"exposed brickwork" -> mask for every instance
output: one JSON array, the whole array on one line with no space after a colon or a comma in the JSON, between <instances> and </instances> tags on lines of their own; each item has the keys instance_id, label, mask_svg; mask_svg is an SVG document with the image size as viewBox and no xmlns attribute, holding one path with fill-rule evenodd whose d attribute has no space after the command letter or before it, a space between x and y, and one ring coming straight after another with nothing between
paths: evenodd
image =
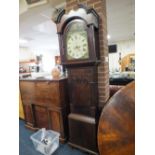
<instances>
[{"instance_id":1,"label":"exposed brickwork","mask_svg":"<svg viewBox=\"0 0 155 155\"><path fill-rule=\"evenodd\" d=\"M102 63L99 65L98 70L98 80L99 84L98 88L99 94L99 106L102 107L104 106L109 97L109 65L107 61L106 63L106 57L108 57L108 50L107 33L107 25L106 8L106 0L66 0L66 11L68 12L73 9L74 10L76 10L78 8L78 4L83 4L89 7L94 8L97 13L98 13L100 17L99 30L100 51L100 56Z\"/></svg>"}]
</instances>

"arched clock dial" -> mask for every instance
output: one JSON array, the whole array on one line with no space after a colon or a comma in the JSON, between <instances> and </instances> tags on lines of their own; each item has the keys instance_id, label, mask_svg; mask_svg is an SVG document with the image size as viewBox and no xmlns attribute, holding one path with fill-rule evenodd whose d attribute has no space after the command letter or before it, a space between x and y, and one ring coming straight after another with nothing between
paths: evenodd
<instances>
[{"instance_id":1,"label":"arched clock dial","mask_svg":"<svg viewBox=\"0 0 155 155\"><path fill-rule=\"evenodd\" d=\"M79 23L74 23L70 29L67 35L66 48L67 46L67 55L66 55L68 60L77 59L87 59L89 58L88 43L87 35L87 31L84 29L83 24Z\"/></svg>"}]
</instances>

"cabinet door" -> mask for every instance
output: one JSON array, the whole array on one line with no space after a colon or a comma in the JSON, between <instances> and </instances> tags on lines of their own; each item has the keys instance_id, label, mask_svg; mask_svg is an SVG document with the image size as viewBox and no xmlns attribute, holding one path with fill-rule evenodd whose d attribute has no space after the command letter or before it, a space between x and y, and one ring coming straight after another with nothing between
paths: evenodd
<instances>
[{"instance_id":1,"label":"cabinet door","mask_svg":"<svg viewBox=\"0 0 155 155\"><path fill-rule=\"evenodd\" d=\"M49 112L50 121L51 129L52 130L56 131L60 133L60 138L63 142L65 140L67 135L68 135L68 122L67 118L66 109L60 109L62 110L54 109L50 109Z\"/></svg>"},{"instance_id":2,"label":"cabinet door","mask_svg":"<svg viewBox=\"0 0 155 155\"><path fill-rule=\"evenodd\" d=\"M49 128L48 119L48 112L47 108L41 106L33 105L33 110L35 122L35 126L38 128L47 128L48 129Z\"/></svg>"},{"instance_id":3,"label":"cabinet door","mask_svg":"<svg viewBox=\"0 0 155 155\"><path fill-rule=\"evenodd\" d=\"M25 114L25 120L27 124L28 125L33 126L34 121L33 118L32 109L31 105L28 105L27 104L23 105L23 106Z\"/></svg>"},{"instance_id":4,"label":"cabinet door","mask_svg":"<svg viewBox=\"0 0 155 155\"><path fill-rule=\"evenodd\" d=\"M51 128L51 129L60 133L61 131L61 124L60 126L61 123L60 112L56 111L50 110L50 118L51 122L50 120Z\"/></svg>"}]
</instances>

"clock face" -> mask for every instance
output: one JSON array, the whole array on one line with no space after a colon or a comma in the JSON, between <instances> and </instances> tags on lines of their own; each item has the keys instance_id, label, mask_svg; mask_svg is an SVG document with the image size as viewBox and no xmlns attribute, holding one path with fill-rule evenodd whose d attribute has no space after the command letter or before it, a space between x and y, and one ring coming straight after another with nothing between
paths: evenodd
<instances>
[{"instance_id":1,"label":"clock face","mask_svg":"<svg viewBox=\"0 0 155 155\"><path fill-rule=\"evenodd\" d=\"M67 34L66 45L67 43L67 54L66 56L68 60L79 59L87 59L89 58L88 43L87 35L87 31L86 31L84 26L83 23L77 22L73 24L72 25Z\"/></svg>"}]
</instances>

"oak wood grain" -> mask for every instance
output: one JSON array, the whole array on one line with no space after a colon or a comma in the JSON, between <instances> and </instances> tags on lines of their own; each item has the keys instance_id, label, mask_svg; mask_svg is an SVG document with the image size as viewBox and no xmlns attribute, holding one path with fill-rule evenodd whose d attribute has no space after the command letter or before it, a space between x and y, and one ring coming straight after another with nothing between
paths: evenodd
<instances>
[{"instance_id":1,"label":"oak wood grain","mask_svg":"<svg viewBox=\"0 0 155 155\"><path fill-rule=\"evenodd\" d=\"M30 128L31 129L35 129L44 128L51 129L60 133L60 139L62 142L66 140L68 136L68 123L67 116L69 112L69 105L67 83L67 79L65 78L62 80L32 80L21 80L20 83L20 88L23 105L24 110L25 114L26 127Z\"/></svg>"}]
</instances>

